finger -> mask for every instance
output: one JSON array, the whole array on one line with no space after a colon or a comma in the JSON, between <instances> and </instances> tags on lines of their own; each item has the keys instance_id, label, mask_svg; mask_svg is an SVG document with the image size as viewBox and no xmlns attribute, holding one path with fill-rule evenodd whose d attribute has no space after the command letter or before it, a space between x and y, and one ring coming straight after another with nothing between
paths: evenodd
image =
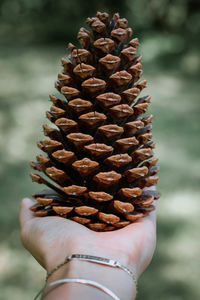
<instances>
[{"instance_id":1,"label":"finger","mask_svg":"<svg viewBox=\"0 0 200 300\"><path fill-rule=\"evenodd\" d=\"M134 223L129 225L127 229L128 231L128 228L130 232L129 235L130 237L131 235L134 240L137 236L137 239L140 239L143 235L144 232L145 234L145 236L149 236L150 237L155 236L156 232L156 209L150 213L146 216L140 219Z\"/></svg>"},{"instance_id":2,"label":"finger","mask_svg":"<svg viewBox=\"0 0 200 300\"><path fill-rule=\"evenodd\" d=\"M22 228L25 224L26 226L27 221L33 218L33 213L30 209L31 206L35 204L34 203L31 199L27 198L24 198L21 202L20 220L20 222Z\"/></svg>"},{"instance_id":3,"label":"finger","mask_svg":"<svg viewBox=\"0 0 200 300\"><path fill-rule=\"evenodd\" d=\"M143 218L141 218L138 222L138 226L142 232L143 232L147 233L145 234L151 236L151 235L155 235L156 233L156 212L154 212L156 211L152 212L147 216Z\"/></svg>"},{"instance_id":4,"label":"finger","mask_svg":"<svg viewBox=\"0 0 200 300\"><path fill-rule=\"evenodd\" d=\"M155 206L155 210L154 210L148 214L149 215L141 219L141 221L147 222L151 221L155 226L156 224L156 206L155 202L157 201L154 201L153 205Z\"/></svg>"}]
</instances>

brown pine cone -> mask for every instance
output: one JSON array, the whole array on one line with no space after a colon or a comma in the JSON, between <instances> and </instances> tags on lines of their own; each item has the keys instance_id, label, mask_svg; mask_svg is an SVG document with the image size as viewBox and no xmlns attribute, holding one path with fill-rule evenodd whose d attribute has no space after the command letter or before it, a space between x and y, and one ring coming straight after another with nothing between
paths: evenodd
<instances>
[{"instance_id":1,"label":"brown pine cone","mask_svg":"<svg viewBox=\"0 0 200 300\"><path fill-rule=\"evenodd\" d=\"M69 48L71 53L67 59L62 59L63 70L59 74L55 86L61 94L59 98L53 95L50 96L52 105L46 116L57 128L44 125L44 135L48 138L38 142L38 146L47 156L37 155L37 162L31 162L31 168L44 173L45 177L37 174L29 174L34 182L47 185L50 189L39 192L32 196L38 201L32 208L36 216L60 216L82 224L95 231L108 231L121 228L145 216L154 209L153 202L159 198L159 193L152 188L158 181L157 172L158 174L157 158L153 158L153 149L155 144L152 140L152 115L141 116L147 111L150 100L150 96L137 97L146 86L146 80L138 81L142 73L141 56L136 55L138 43L138 38L130 39L133 31L127 27L128 21L117 14L109 21L109 14L97 12L96 17L88 18L87 22L93 33L84 28L79 29L78 37L81 47L80 49L70 43Z\"/></svg>"}]
</instances>

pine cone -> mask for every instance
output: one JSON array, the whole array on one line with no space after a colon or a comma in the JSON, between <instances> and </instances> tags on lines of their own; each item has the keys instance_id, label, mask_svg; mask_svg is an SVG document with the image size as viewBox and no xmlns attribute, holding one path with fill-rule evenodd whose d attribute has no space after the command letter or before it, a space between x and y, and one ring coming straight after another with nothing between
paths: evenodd
<instances>
[{"instance_id":1,"label":"pine cone","mask_svg":"<svg viewBox=\"0 0 200 300\"><path fill-rule=\"evenodd\" d=\"M155 144L152 140L152 127L151 122L153 115L141 116L147 111L150 100L150 96L137 97L146 86L146 80L138 81L142 73L141 56L136 56L136 49L138 45L138 38L127 41L132 35L132 29L127 27L128 23L126 19L120 19L119 14L115 14L110 22L108 14L98 12L95 18L87 18L87 23L92 30L93 36L86 28L81 28L78 34L78 38L81 45L80 50L70 43L69 48L71 53L68 59L62 59L63 70L59 74L55 86L61 94L60 99L51 94L50 99L53 103L46 116L57 128L44 125L44 134L48 138L38 143L38 147L45 152L47 156L37 155L37 162L31 162L32 169L45 173L45 178L37 174L29 174L34 182L47 185L50 189L39 192L32 196L38 201L32 208L36 216L60 216L80 223L95 231L108 231L121 228L145 216L154 209L153 201L159 198L159 193L152 188L158 181L157 172L158 174L157 158L153 158L153 149Z\"/></svg>"}]
</instances>

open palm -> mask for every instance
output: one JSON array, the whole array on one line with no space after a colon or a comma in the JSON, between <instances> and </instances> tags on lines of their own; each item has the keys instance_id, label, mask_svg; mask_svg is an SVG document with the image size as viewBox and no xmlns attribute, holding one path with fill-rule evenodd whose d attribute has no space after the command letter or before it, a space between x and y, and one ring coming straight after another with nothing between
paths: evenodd
<instances>
[{"instance_id":1,"label":"open palm","mask_svg":"<svg viewBox=\"0 0 200 300\"><path fill-rule=\"evenodd\" d=\"M33 201L27 198L23 199L20 217L21 229L22 227L21 238L25 248L28 250L45 269L49 270L53 268L69 254L76 253L98 255L110 258L114 258L126 263L131 268L135 271L138 277L150 263L155 248L156 234L156 215L155 211L134 223L129 225L124 228L109 232L95 232L73 221L59 217L44 217L46 218L35 217L29 208L33 205Z\"/></svg>"}]
</instances>

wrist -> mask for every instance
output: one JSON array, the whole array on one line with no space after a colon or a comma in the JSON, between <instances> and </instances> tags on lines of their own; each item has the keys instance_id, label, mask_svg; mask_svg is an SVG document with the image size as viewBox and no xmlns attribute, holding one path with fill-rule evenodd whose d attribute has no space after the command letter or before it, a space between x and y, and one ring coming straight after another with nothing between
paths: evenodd
<instances>
[{"instance_id":1,"label":"wrist","mask_svg":"<svg viewBox=\"0 0 200 300\"><path fill-rule=\"evenodd\" d=\"M50 251L50 249L48 249L48 253L46 255L45 264L45 268L47 272L51 271L54 267L61 263L65 259L67 255L74 254L83 254L103 257L119 261L120 263L129 268L135 273L135 264L131 259L127 253L125 253L120 249L112 249L111 245L108 245L102 242L103 243L94 243L89 240L82 241L72 238L70 241L70 246L64 246L61 248L55 248L52 252L51 250L51 255L49 255Z\"/></svg>"},{"instance_id":2,"label":"wrist","mask_svg":"<svg viewBox=\"0 0 200 300\"><path fill-rule=\"evenodd\" d=\"M122 269L110 266L100 264L81 260L71 260L56 271L49 277L47 283L58 280L62 278L80 278L88 280L92 280L106 287L112 291L122 300L135 299L136 293L136 286L134 281L131 276ZM67 286L60 287L60 289L66 292L70 295L70 299L77 299L77 289L74 290L74 286L68 283ZM101 297L95 299L108 299L101 296L103 295L98 295ZM53 297L49 299L54 299Z\"/></svg>"},{"instance_id":3,"label":"wrist","mask_svg":"<svg viewBox=\"0 0 200 300\"><path fill-rule=\"evenodd\" d=\"M79 260L71 260L54 272L48 279L47 283L63 278L80 278L92 280L96 281L108 287L120 297L120 299L135 299L136 291L136 286L134 281L128 273L122 269L110 266L102 265L97 263ZM77 242L73 239L70 244L70 250L68 247L68 251L62 251L56 254L55 253L55 257L59 257L59 259L49 262L47 270L48 272L63 261L67 255L72 254L84 254L98 256L115 260L119 262L123 265L127 267L135 274L134 267L128 255L120 251L115 249L111 249L106 245L102 244L98 245L97 243L93 244L89 241L86 243L81 242ZM70 293L72 292L69 284L67 288Z\"/></svg>"}]
</instances>

